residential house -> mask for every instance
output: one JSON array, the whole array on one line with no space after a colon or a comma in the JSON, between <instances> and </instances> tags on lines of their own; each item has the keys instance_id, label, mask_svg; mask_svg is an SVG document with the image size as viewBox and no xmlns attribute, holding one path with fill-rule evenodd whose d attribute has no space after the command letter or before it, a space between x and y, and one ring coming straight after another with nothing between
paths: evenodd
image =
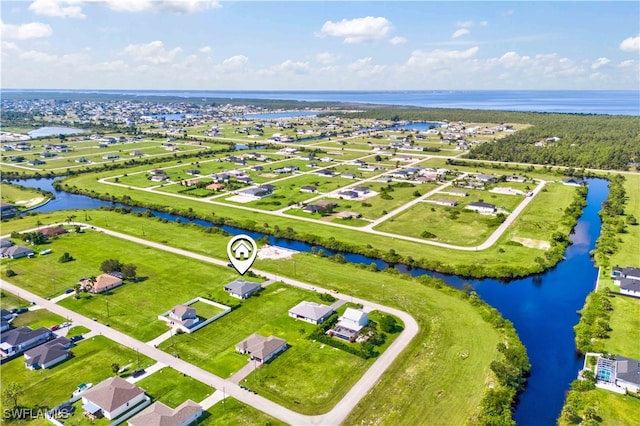
<instances>
[{"instance_id":1,"label":"residential house","mask_svg":"<svg viewBox=\"0 0 640 426\"><path fill-rule=\"evenodd\" d=\"M187 400L174 409L173 409L158 401L157 401L127 421L129 426L186 426L195 424L197 420L203 413L203 408L198 404L190 400Z\"/></svg>"},{"instance_id":2,"label":"residential house","mask_svg":"<svg viewBox=\"0 0 640 426\"><path fill-rule=\"evenodd\" d=\"M0 310L0 332L3 332L9 329L11 325L11 323L15 317L15 315L11 312L5 309L1 309L3 310Z\"/></svg>"},{"instance_id":3,"label":"residential house","mask_svg":"<svg viewBox=\"0 0 640 426\"><path fill-rule=\"evenodd\" d=\"M640 268L630 267L621 268L619 267L613 267L611 277L614 278L614 284L620 286L620 293L623 294L635 297L640 297Z\"/></svg>"},{"instance_id":4,"label":"residential house","mask_svg":"<svg viewBox=\"0 0 640 426\"><path fill-rule=\"evenodd\" d=\"M52 331L44 327L33 330L28 327L18 327L1 334L0 337L0 351L5 356L10 356L22 352L47 341L54 337Z\"/></svg>"},{"instance_id":5,"label":"residential house","mask_svg":"<svg viewBox=\"0 0 640 426\"><path fill-rule=\"evenodd\" d=\"M225 184L221 183L212 183L204 187L208 190L218 191L224 188L225 186Z\"/></svg>"},{"instance_id":6,"label":"residential house","mask_svg":"<svg viewBox=\"0 0 640 426\"><path fill-rule=\"evenodd\" d=\"M351 188L351 190L355 192L360 196L368 194L371 192L369 188L360 186L356 187Z\"/></svg>"},{"instance_id":7,"label":"residential house","mask_svg":"<svg viewBox=\"0 0 640 426\"><path fill-rule=\"evenodd\" d=\"M355 174L351 173L342 173L340 176L344 178L350 179L354 179L356 178Z\"/></svg>"},{"instance_id":8,"label":"residential house","mask_svg":"<svg viewBox=\"0 0 640 426\"><path fill-rule=\"evenodd\" d=\"M464 197L469 196L469 193L463 190L459 189L449 189L445 191L442 191L443 194L446 194L455 196L459 196Z\"/></svg>"},{"instance_id":9,"label":"residential house","mask_svg":"<svg viewBox=\"0 0 640 426\"><path fill-rule=\"evenodd\" d=\"M28 162L29 165L36 166L42 165L46 164L46 162L42 160L36 159L33 160Z\"/></svg>"},{"instance_id":10,"label":"residential house","mask_svg":"<svg viewBox=\"0 0 640 426\"><path fill-rule=\"evenodd\" d=\"M256 199L260 199L272 195L273 191L269 186L264 185L257 187L244 189L238 192L238 194L244 196Z\"/></svg>"},{"instance_id":11,"label":"residential house","mask_svg":"<svg viewBox=\"0 0 640 426\"><path fill-rule=\"evenodd\" d=\"M586 186L585 182L581 179L573 177L568 177L570 178L565 178L561 179L561 183L564 185L569 186Z\"/></svg>"},{"instance_id":12,"label":"residential house","mask_svg":"<svg viewBox=\"0 0 640 426\"><path fill-rule=\"evenodd\" d=\"M259 284L247 281L241 279L237 279L229 283L224 286L224 291L228 292L231 296L240 299L245 299L249 298L252 294L262 290L262 286Z\"/></svg>"},{"instance_id":13,"label":"residential house","mask_svg":"<svg viewBox=\"0 0 640 426\"><path fill-rule=\"evenodd\" d=\"M318 213L323 214L331 212L337 205L336 203L328 201L321 200L311 204L307 204L303 209L303 211L311 213Z\"/></svg>"},{"instance_id":14,"label":"residential house","mask_svg":"<svg viewBox=\"0 0 640 426\"><path fill-rule=\"evenodd\" d=\"M13 246L14 244L11 240L5 239L0 239L0 249L7 248Z\"/></svg>"},{"instance_id":15,"label":"residential house","mask_svg":"<svg viewBox=\"0 0 640 426\"><path fill-rule=\"evenodd\" d=\"M303 301L289 310L288 313L290 317L308 322L314 324L319 324L325 321L335 310L329 306L313 302Z\"/></svg>"},{"instance_id":16,"label":"residential house","mask_svg":"<svg viewBox=\"0 0 640 426\"><path fill-rule=\"evenodd\" d=\"M435 204L444 206L449 207L454 207L458 205L458 202L453 200L445 199L434 199L429 201Z\"/></svg>"},{"instance_id":17,"label":"residential house","mask_svg":"<svg viewBox=\"0 0 640 426\"><path fill-rule=\"evenodd\" d=\"M489 183L494 183L497 181L497 177L492 175L483 174L479 174L475 176L476 180L477 180L486 184Z\"/></svg>"},{"instance_id":18,"label":"residential house","mask_svg":"<svg viewBox=\"0 0 640 426\"><path fill-rule=\"evenodd\" d=\"M0 203L0 219L9 219L14 217L19 214L19 212L16 206L11 204L4 203Z\"/></svg>"},{"instance_id":19,"label":"residential house","mask_svg":"<svg viewBox=\"0 0 640 426\"><path fill-rule=\"evenodd\" d=\"M322 169L314 172L313 173L319 176L326 177L332 177L334 176L334 172L330 170L326 169Z\"/></svg>"},{"instance_id":20,"label":"residential house","mask_svg":"<svg viewBox=\"0 0 640 426\"><path fill-rule=\"evenodd\" d=\"M368 314L361 309L347 308L345 311L343 316L339 317L338 322L332 331L330 331L330 335L352 342L354 341L360 332L369 322Z\"/></svg>"},{"instance_id":21,"label":"residential house","mask_svg":"<svg viewBox=\"0 0 640 426\"><path fill-rule=\"evenodd\" d=\"M46 342L36 347L25 352L25 364L27 368L32 370L49 368L67 359L72 355L69 349L72 345L71 341L65 337L59 336L54 339Z\"/></svg>"},{"instance_id":22,"label":"residential house","mask_svg":"<svg viewBox=\"0 0 640 426\"><path fill-rule=\"evenodd\" d=\"M596 383L597 388L602 384L608 385L607 389L614 390L620 393L624 393L629 392L636 393L640 391L640 361L622 356L616 356L613 358L598 356L595 369Z\"/></svg>"},{"instance_id":23,"label":"residential house","mask_svg":"<svg viewBox=\"0 0 640 426\"><path fill-rule=\"evenodd\" d=\"M343 211L343 212L338 213L334 216L341 219L356 219L361 217L361 214L356 212L347 211Z\"/></svg>"},{"instance_id":24,"label":"residential house","mask_svg":"<svg viewBox=\"0 0 640 426\"><path fill-rule=\"evenodd\" d=\"M527 181L527 178L522 176L513 175L511 176L506 176L505 180L508 182L516 182L523 183Z\"/></svg>"},{"instance_id":25,"label":"residential house","mask_svg":"<svg viewBox=\"0 0 640 426\"><path fill-rule=\"evenodd\" d=\"M492 204L481 202L472 202L467 205L466 208L467 209L471 210L476 211L482 214L490 214L496 212L497 210L496 206Z\"/></svg>"},{"instance_id":26,"label":"residential house","mask_svg":"<svg viewBox=\"0 0 640 426\"><path fill-rule=\"evenodd\" d=\"M300 192L318 193L317 187L313 186L301 186L300 188Z\"/></svg>"},{"instance_id":27,"label":"residential house","mask_svg":"<svg viewBox=\"0 0 640 426\"><path fill-rule=\"evenodd\" d=\"M339 191L338 194L341 198L352 199L356 199L360 196L359 195L357 192L349 190L342 190L344 191Z\"/></svg>"},{"instance_id":28,"label":"residential house","mask_svg":"<svg viewBox=\"0 0 640 426\"><path fill-rule=\"evenodd\" d=\"M186 305L177 305L170 311L168 316L170 325L180 326L184 327L188 329L192 327L200 321L196 313L196 309L190 307Z\"/></svg>"},{"instance_id":29,"label":"residential house","mask_svg":"<svg viewBox=\"0 0 640 426\"><path fill-rule=\"evenodd\" d=\"M106 154L102 156L103 159L108 160L112 160L119 159L120 157L119 155L113 154Z\"/></svg>"},{"instance_id":30,"label":"residential house","mask_svg":"<svg viewBox=\"0 0 640 426\"><path fill-rule=\"evenodd\" d=\"M59 227L49 227L38 230L39 233L48 238L49 238L64 234L68 232L66 229L61 226L57 226Z\"/></svg>"},{"instance_id":31,"label":"residential house","mask_svg":"<svg viewBox=\"0 0 640 426\"><path fill-rule=\"evenodd\" d=\"M192 170L187 170L186 173L187 175L191 175L193 176L198 175L200 174L200 170L196 169L190 169Z\"/></svg>"},{"instance_id":32,"label":"residential house","mask_svg":"<svg viewBox=\"0 0 640 426\"><path fill-rule=\"evenodd\" d=\"M102 416L110 420L117 418L135 406L147 399L144 391L135 385L126 381L118 376L115 376L102 382L93 388L86 391L82 396L83 410L94 418Z\"/></svg>"},{"instance_id":33,"label":"residential house","mask_svg":"<svg viewBox=\"0 0 640 426\"><path fill-rule=\"evenodd\" d=\"M24 257L31 257L34 255L34 251L27 247L21 246L12 246L0 249L0 254L2 258L7 258L16 259Z\"/></svg>"},{"instance_id":34,"label":"residential house","mask_svg":"<svg viewBox=\"0 0 640 426\"><path fill-rule=\"evenodd\" d=\"M109 290L117 287L123 284L123 280L119 277L114 276L111 274L102 274L98 276L97 275L95 283L91 283L88 278L84 278L80 280L80 284L82 288L92 293L97 294L105 292Z\"/></svg>"},{"instance_id":35,"label":"residential house","mask_svg":"<svg viewBox=\"0 0 640 426\"><path fill-rule=\"evenodd\" d=\"M250 359L262 364L270 361L287 348L287 342L284 340L273 336L265 337L257 334L253 334L235 346L236 350L241 353L250 355Z\"/></svg>"}]
</instances>

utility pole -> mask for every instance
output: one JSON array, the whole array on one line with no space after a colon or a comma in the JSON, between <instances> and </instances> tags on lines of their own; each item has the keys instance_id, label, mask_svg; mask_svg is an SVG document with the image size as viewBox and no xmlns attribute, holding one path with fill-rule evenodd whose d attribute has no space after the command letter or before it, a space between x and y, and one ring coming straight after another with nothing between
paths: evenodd
<instances>
[{"instance_id":1,"label":"utility pole","mask_svg":"<svg viewBox=\"0 0 640 426\"><path fill-rule=\"evenodd\" d=\"M141 368L140 367L139 349L137 348L136 347L137 357L137 369Z\"/></svg>"},{"instance_id":2,"label":"utility pole","mask_svg":"<svg viewBox=\"0 0 640 426\"><path fill-rule=\"evenodd\" d=\"M385 299L384 288L385 286L383 282L382 285L382 297L383 301Z\"/></svg>"},{"instance_id":3,"label":"utility pole","mask_svg":"<svg viewBox=\"0 0 640 426\"><path fill-rule=\"evenodd\" d=\"M105 298L107 314L107 318L111 317L110 316L109 309L108 299L106 295Z\"/></svg>"}]
</instances>

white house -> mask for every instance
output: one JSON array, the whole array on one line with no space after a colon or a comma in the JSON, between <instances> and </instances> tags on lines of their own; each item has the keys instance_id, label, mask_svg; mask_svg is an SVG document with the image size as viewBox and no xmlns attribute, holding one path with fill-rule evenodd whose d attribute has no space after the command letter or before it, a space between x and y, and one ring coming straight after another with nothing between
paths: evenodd
<instances>
[{"instance_id":1,"label":"white house","mask_svg":"<svg viewBox=\"0 0 640 426\"><path fill-rule=\"evenodd\" d=\"M362 329L369 323L368 314L361 309L347 308L343 316L339 317L336 327L332 330L330 334L336 337L353 342Z\"/></svg>"},{"instance_id":2,"label":"white house","mask_svg":"<svg viewBox=\"0 0 640 426\"><path fill-rule=\"evenodd\" d=\"M284 340L273 336L265 337L257 334L253 334L235 346L237 351L243 354L249 354L252 360L254 360L262 364L268 362L282 352L287 349L287 342Z\"/></svg>"},{"instance_id":3,"label":"white house","mask_svg":"<svg viewBox=\"0 0 640 426\"><path fill-rule=\"evenodd\" d=\"M466 208L467 209L471 210L476 211L482 214L490 214L496 212L496 206L492 204L481 202L472 202L467 205Z\"/></svg>"},{"instance_id":4,"label":"white house","mask_svg":"<svg viewBox=\"0 0 640 426\"><path fill-rule=\"evenodd\" d=\"M107 419L112 420L118 417L146 399L144 391L135 385L126 381L118 376L116 376L102 382L91 389L85 392L82 396L83 409L92 416L96 417L101 414Z\"/></svg>"},{"instance_id":5,"label":"white house","mask_svg":"<svg viewBox=\"0 0 640 426\"><path fill-rule=\"evenodd\" d=\"M224 286L224 291L228 292L230 296L240 299L247 299L254 293L261 290L262 286L259 284L247 281L241 279L237 279L229 283Z\"/></svg>"},{"instance_id":6,"label":"white house","mask_svg":"<svg viewBox=\"0 0 640 426\"><path fill-rule=\"evenodd\" d=\"M335 311L329 306L312 302L303 301L288 311L290 317L308 322L314 324L320 324L330 316Z\"/></svg>"},{"instance_id":7,"label":"white house","mask_svg":"<svg viewBox=\"0 0 640 426\"><path fill-rule=\"evenodd\" d=\"M188 329L192 327L200 321L196 313L196 309L190 307L186 305L177 305L170 311L168 316L171 325L182 326Z\"/></svg>"}]
</instances>

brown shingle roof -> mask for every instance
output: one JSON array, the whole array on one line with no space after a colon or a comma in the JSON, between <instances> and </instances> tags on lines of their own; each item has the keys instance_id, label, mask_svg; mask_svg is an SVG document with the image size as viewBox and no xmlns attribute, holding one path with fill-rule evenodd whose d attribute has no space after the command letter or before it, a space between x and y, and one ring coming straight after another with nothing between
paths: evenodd
<instances>
[{"instance_id":1,"label":"brown shingle roof","mask_svg":"<svg viewBox=\"0 0 640 426\"><path fill-rule=\"evenodd\" d=\"M143 390L131 383L117 376L115 376L99 384L95 387L87 391L83 394L84 398L108 412L112 411L126 403L142 393Z\"/></svg>"},{"instance_id":2,"label":"brown shingle roof","mask_svg":"<svg viewBox=\"0 0 640 426\"><path fill-rule=\"evenodd\" d=\"M197 413L202 411L202 407L190 400L187 400L175 409L175 410L159 402L154 403L139 414L128 421L130 426L173 426L182 425L185 421L193 416Z\"/></svg>"}]
</instances>

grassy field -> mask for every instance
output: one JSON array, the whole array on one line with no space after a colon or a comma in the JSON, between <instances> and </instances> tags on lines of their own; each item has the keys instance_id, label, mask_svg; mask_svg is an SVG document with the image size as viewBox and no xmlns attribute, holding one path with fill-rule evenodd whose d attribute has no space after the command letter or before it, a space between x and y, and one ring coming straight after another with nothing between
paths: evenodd
<instances>
[{"instance_id":1,"label":"grassy field","mask_svg":"<svg viewBox=\"0 0 640 426\"><path fill-rule=\"evenodd\" d=\"M11 384L15 383L22 386L24 393L18 400L19 405L25 407L53 407L68 399L79 383L91 383L96 384L114 375L111 369L112 362L121 365L134 364L138 361L136 352L106 338L101 336L96 336L90 339L82 341L72 348L73 357L68 360L49 369L33 371L25 368L23 356L3 364L0 368L2 379L0 386L2 392ZM154 361L140 354L140 367L149 367Z\"/></svg>"},{"instance_id":2,"label":"grassy field","mask_svg":"<svg viewBox=\"0 0 640 426\"><path fill-rule=\"evenodd\" d=\"M36 207L48 200L36 190L6 183L0 183L0 194L2 203L13 204L19 209Z\"/></svg>"},{"instance_id":3,"label":"grassy field","mask_svg":"<svg viewBox=\"0 0 640 426\"><path fill-rule=\"evenodd\" d=\"M3 289L0 293L0 309L5 309L10 310L16 308L29 307L29 301L11 293Z\"/></svg>"},{"instance_id":4,"label":"grassy field","mask_svg":"<svg viewBox=\"0 0 640 426\"><path fill-rule=\"evenodd\" d=\"M190 377L184 375L169 367L166 367L139 381L137 385L141 388L156 401L159 401L174 409L188 399L198 403L213 393L215 389Z\"/></svg>"},{"instance_id":5,"label":"grassy field","mask_svg":"<svg viewBox=\"0 0 640 426\"><path fill-rule=\"evenodd\" d=\"M58 325L66 321L66 319L50 312L44 309L40 309L31 311L18 315L12 322L13 327L28 326L35 330L36 329L41 327L50 328L54 325Z\"/></svg>"},{"instance_id":6,"label":"grassy field","mask_svg":"<svg viewBox=\"0 0 640 426\"><path fill-rule=\"evenodd\" d=\"M198 420L198 425L203 426L225 426L232 425L255 426L263 426L268 425L275 426L286 425L286 424L262 412L231 397L227 397L225 400L216 404L204 413L202 417Z\"/></svg>"},{"instance_id":7,"label":"grassy field","mask_svg":"<svg viewBox=\"0 0 640 426\"><path fill-rule=\"evenodd\" d=\"M599 415L602 419L602 424L609 426L624 426L636 424L640 424L640 399L625 395L621 395L601 389L596 389L595 391L597 398L599 410Z\"/></svg>"}]
</instances>

